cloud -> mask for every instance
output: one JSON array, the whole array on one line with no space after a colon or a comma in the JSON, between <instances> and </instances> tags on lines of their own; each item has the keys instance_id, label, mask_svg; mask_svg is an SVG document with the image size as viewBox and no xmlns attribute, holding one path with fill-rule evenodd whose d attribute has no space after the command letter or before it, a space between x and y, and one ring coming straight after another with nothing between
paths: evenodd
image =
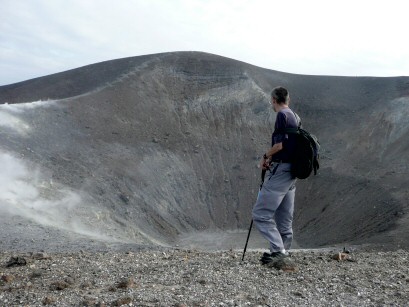
<instances>
[{"instance_id":1,"label":"cloud","mask_svg":"<svg viewBox=\"0 0 409 307\"><path fill-rule=\"evenodd\" d=\"M409 75L409 63L405 59L409 53L409 43L405 39L409 21L406 17L407 5L405 1L393 1L386 6L383 2L346 0L342 4L320 0L304 1L227 0L223 1L178 0L172 1L159 0L149 1L87 1L73 0L68 3L62 0L48 1L43 0L21 1L3 0L0 15L0 85L93 63L122 57L179 50L194 50L215 53L268 68L297 73L360 75L368 74L387 75L395 72L402 75ZM382 64L378 65L367 61L368 52ZM351 73L349 63L361 63ZM387 58L388 62L381 60Z\"/></svg>"}]
</instances>

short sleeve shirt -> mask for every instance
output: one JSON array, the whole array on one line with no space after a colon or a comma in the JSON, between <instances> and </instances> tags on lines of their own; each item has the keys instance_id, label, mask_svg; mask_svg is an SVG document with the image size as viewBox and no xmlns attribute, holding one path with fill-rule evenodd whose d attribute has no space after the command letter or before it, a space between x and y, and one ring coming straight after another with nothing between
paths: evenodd
<instances>
[{"instance_id":1,"label":"short sleeve shirt","mask_svg":"<svg viewBox=\"0 0 409 307\"><path fill-rule=\"evenodd\" d=\"M279 143L283 143L283 149L272 156L272 160L287 162L291 162L293 154L295 150L295 135L292 134L278 133L276 131L287 128L296 128L300 126L300 120L296 116L294 112L289 108L285 108L277 113L276 122L275 121L274 131L272 135L272 145Z\"/></svg>"}]
</instances>

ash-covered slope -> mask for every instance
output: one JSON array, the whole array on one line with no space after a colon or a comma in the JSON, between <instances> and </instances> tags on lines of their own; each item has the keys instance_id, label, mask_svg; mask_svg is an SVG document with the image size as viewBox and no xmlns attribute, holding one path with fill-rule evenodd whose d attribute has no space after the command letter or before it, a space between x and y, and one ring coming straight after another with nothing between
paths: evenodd
<instances>
[{"instance_id":1,"label":"ash-covered slope","mask_svg":"<svg viewBox=\"0 0 409 307\"><path fill-rule=\"evenodd\" d=\"M373 78L306 76L288 74L264 69L210 54L191 52L179 52L137 57L100 63L45 77L0 87L0 103L14 103L0 106L0 117L4 119L0 136L0 151L9 163L24 164L23 171L5 179L6 185L1 201L10 214L18 214L45 224L79 232L133 242L172 243L181 234L203 231L247 229L251 210L257 194L260 172L256 167L259 157L267 149L275 115L269 105L269 93L274 86L283 85L290 89L293 109L302 116L304 127L319 136L323 148L320 175L298 183L295 226L298 243L302 246L313 246L343 242L408 244L407 199L409 146L408 142L409 78ZM30 197L38 206L31 206L27 196L22 200L13 182L24 182L34 191ZM49 99L46 103L17 104L24 102ZM35 177L29 168L40 169Z\"/></svg>"}]
</instances>

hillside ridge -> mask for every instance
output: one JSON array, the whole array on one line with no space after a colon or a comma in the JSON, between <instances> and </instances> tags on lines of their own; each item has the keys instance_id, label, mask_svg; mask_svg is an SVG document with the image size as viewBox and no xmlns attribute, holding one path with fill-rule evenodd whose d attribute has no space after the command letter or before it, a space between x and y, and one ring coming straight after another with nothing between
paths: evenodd
<instances>
[{"instance_id":1,"label":"hillside ridge","mask_svg":"<svg viewBox=\"0 0 409 307\"><path fill-rule=\"evenodd\" d=\"M23 223L22 229L37 229L37 224L48 228L51 237L64 233L116 242L173 245L195 233L219 238L221 233L231 233L234 239L248 227L251 209L257 194L260 172L256 167L259 157L268 147L275 115L268 103L270 90L278 84L289 88L292 108L301 116L304 127L318 136L322 146L320 174L297 183L296 211L294 225L297 244L303 248L338 244L382 244L397 248L409 245L408 194L406 187L408 183L409 148L406 141L409 136L409 77L340 77L295 75L266 69L212 54L193 52L177 52L127 58L99 63L48 76L0 87L0 114L2 131L0 135L0 157L3 164L16 165L4 173L3 201L4 225L10 224L9 215ZM29 197L16 188L24 181ZM4 230L2 242L7 245L9 231ZM34 175L29 169L39 170ZM27 242L32 238L26 233Z\"/></svg>"}]
</instances>

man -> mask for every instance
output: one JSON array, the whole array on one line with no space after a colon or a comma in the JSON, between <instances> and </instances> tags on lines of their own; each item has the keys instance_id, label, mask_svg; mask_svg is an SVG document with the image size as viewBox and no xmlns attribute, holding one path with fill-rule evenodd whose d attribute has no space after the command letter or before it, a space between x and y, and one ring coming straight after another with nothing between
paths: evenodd
<instances>
[{"instance_id":1,"label":"man","mask_svg":"<svg viewBox=\"0 0 409 307\"><path fill-rule=\"evenodd\" d=\"M263 170L267 170L265 178L252 213L254 223L259 231L270 243L270 253L265 253L260 261L264 264L286 257L287 253L291 246L293 236L292 225L293 217L296 179L291 175L291 162L293 154L295 150L295 135L291 134L280 133L279 130L286 128L297 128L300 124L299 118L289 107L290 98L288 90L283 87L275 87L271 94L271 103L274 110L277 114L275 125L275 130L272 135L272 146L264 155L260 162L260 166Z\"/></svg>"}]
</instances>

